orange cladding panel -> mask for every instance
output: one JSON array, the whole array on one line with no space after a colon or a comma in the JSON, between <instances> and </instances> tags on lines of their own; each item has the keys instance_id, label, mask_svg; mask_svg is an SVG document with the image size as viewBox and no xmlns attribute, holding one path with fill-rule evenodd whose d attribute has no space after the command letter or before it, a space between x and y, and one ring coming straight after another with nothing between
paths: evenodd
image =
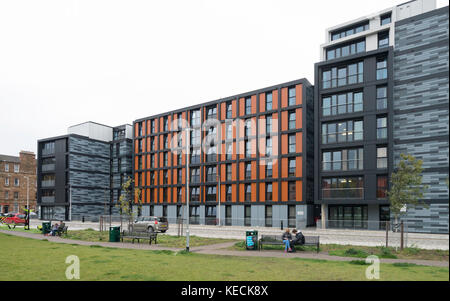
<instances>
[{"instance_id":1,"label":"orange cladding panel","mask_svg":"<svg viewBox=\"0 0 450 301\"><path fill-rule=\"evenodd\" d=\"M257 100L256 95L252 95L251 98L251 112L252 114L256 114L257 112Z\"/></svg>"},{"instance_id":2,"label":"orange cladding panel","mask_svg":"<svg viewBox=\"0 0 450 301\"><path fill-rule=\"evenodd\" d=\"M301 105L302 103L302 84L300 84L296 86L296 105Z\"/></svg>"},{"instance_id":3,"label":"orange cladding panel","mask_svg":"<svg viewBox=\"0 0 450 301\"><path fill-rule=\"evenodd\" d=\"M282 158L281 161L282 165L281 170L281 177L283 178L287 178L288 176L288 159L286 158Z\"/></svg>"},{"instance_id":4,"label":"orange cladding panel","mask_svg":"<svg viewBox=\"0 0 450 301\"><path fill-rule=\"evenodd\" d=\"M302 136L302 132L298 132L300 133L296 133L296 151L297 153L301 153L302 151L302 142L303 144Z\"/></svg>"},{"instance_id":5,"label":"orange cladding panel","mask_svg":"<svg viewBox=\"0 0 450 301\"><path fill-rule=\"evenodd\" d=\"M282 88L281 91L281 102L282 106L280 107L284 108L288 106L288 89L286 88Z\"/></svg>"},{"instance_id":6,"label":"orange cladding panel","mask_svg":"<svg viewBox=\"0 0 450 301\"><path fill-rule=\"evenodd\" d=\"M302 161L303 163L302 156L301 158L300 156L296 158L296 177L302 177Z\"/></svg>"},{"instance_id":7,"label":"orange cladding panel","mask_svg":"<svg viewBox=\"0 0 450 301\"><path fill-rule=\"evenodd\" d=\"M278 182L273 182L272 185L272 196L273 202L278 202Z\"/></svg>"},{"instance_id":8,"label":"orange cladding panel","mask_svg":"<svg viewBox=\"0 0 450 301\"><path fill-rule=\"evenodd\" d=\"M283 111L282 113L281 111L281 130L283 131L287 131L288 129L288 113L287 111Z\"/></svg>"},{"instance_id":9,"label":"orange cladding panel","mask_svg":"<svg viewBox=\"0 0 450 301\"><path fill-rule=\"evenodd\" d=\"M296 110L296 128L298 129L302 128L302 108L301 110L300 108Z\"/></svg>"},{"instance_id":10,"label":"orange cladding panel","mask_svg":"<svg viewBox=\"0 0 450 301\"><path fill-rule=\"evenodd\" d=\"M302 181L296 181L296 200L300 202L304 201L303 200L302 187L303 187L302 185Z\"/></svg>"},{"instance_id":11,"label":"orange cladding panel","mask_svg":"<svg viewBox=\"0 0 450 301\"><path fill-rule=\"evenodd\" d=\"M284 201L288 201L288 182L286 181L282 181L281 184L281 201L286 202Z\"/></svg>"},{"instance_id":12,"label":"orange cladding panel","mask_svg":"<svg viewBox=\"0 0 450 301\"><path fill-rule=\"evenodd\" d=\"M274 90L272 93L272 109L274 110L278 109L278 90Z\"/></svg>"},{"instance_id":13,"label":"orange cladding panel","mask_svg":"<svg viewBox=\"0 0 450 301\"><path fill-rule=\"evenodd\" d=\"M265 104L266 102L265 93L261 93L259 96L259 111L261 112L265 112Z\"/></svg>"},{"instance_id":14,"label":"orange cladding panel","mask_svg":"<svg viewBox=\"0 0 450 301\"><path fill-rule=\"evenodd\" d=\"M259 186L259 201L261 202L265 202L265 183L260 183Z\"/></svg>"}]
</instances>

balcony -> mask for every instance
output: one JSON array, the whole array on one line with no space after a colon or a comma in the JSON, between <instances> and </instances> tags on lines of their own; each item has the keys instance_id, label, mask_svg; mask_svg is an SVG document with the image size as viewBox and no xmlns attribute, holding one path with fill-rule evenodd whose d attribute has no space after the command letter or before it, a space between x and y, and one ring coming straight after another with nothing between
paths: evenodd
<instances>
[{"instance_id":1,"label":"balcony","mask_svg":"<svg viewBox=\"0 0 450 301\"><path fill-rule=\"evenodd\" d=\"M41 198L41 202L44 203L54 203L55 201L55 196L42 196Z\"/></svg>"},{"instance_id":2,"label":"balcony","mask_svg":"<svg viewBox=\"0 0 450 301\"><path fill-rule=\"evenodd\" d=\"M364 188L323 188L322 191L322 198L325 199L337 199L341 198L352 199L363 199L364 193Z\"/></svg>"},{"instance_id":3,"label":"balcony","mask_svg":"<svg viewBox=\"0 0 450 301\"><path fill-rule=\"evenodd\" d=\"M55 164L44 164L46 165L42 165L42 170L43 172L50 171L54 171L55 169Z\"/></svg>"},{"instance_id":4,"label":"balcony","mask_svg":"<svg viewBox=\"0 0 450 301\"><path fill-rule=\"evenodd\" d=\"M41 186L44 187L54 187L55 185L55 180L44 180L41 182Z\"/></svg>"},{"instance_id":5,"label":"balcony","mask_svg":"<svg viewBox=\"0 0 450 301\"><path fill-rule=\"evenodd\" d=\"M42 149L42 155L50 155L54 154L54 149Z\"/></svg>"}]
</instances>

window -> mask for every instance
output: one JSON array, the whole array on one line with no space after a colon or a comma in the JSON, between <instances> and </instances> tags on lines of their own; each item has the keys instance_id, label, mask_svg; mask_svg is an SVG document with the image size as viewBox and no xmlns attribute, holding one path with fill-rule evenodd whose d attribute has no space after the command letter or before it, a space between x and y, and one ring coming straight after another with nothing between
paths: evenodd
<instances>
[{"instance_id":1,"label":"window","mask_svg":"<svg viewBox=\"0 0 450 301\"><path fill-rule=\"evenodd\" d=\"M365 21L364 23L360 23L352 26L345 29L341 29L337 31L335 31L331 33L331 40L333 41L351 35L365 31L369 29L369 21Z\"/></svg>"},{"instance_id":2,"label":"window","mask_svg":"<svg viewBox=\"0 0 450 301\"><path fill-rule=\"evenodd\" d=\"M216 175L216 166L211 166L206 168L206 172L207 182L215 182L217 180Z\"/></svg>"},{"instance_id":3,"label":"window","mask_svg":"<svg viewBox=\"0 0 450 301\"><path fill-rule=\"evenodd\" d=\"M268 134L272 133L272 121L273 123L272 115L267 115L266 118L266 134Z\"/></svg>"},{"instance_id":4,"label":"window","mask_svg":"<svg viewBox=\"0 0 450 301\"><path fill-rule=\"evenodd\" d=\"M272 210L272 205L266 205L265 208L265 226L268 227L272 227L273 223L272 222L273 211Z\"/></svg>"},{"instance_id":5,"label":"window","mask_svg":"<svg viewBox=\"0 0 450 301\"><path fill-rule=\"evenodd\" d=\"M198 126L199 126L201 122L200 121L201 116L200 115L200 110L193 110L195 111L191 111L191 124L193 127Z\"/></svg>"},{"instance_id":6,"label":"window","mask_svg":"<svg viewBox=\"0 0 450 301\"><path fill-rule=\"evenodd\" d=\"M250 158L252 154L252 152L251 141L245 141L245 157Z\"/></svg>"},{"instance_id":7,"label":"window","mask_svg":"<svg viewBox=\"0 0 450 301\"><path fill-rule=\"evenodd\" d=\"M165 167L168 166L168 152L164 152L163 157L163 163Z\"/></svg>"},{"instance_id":8,"label":"window","mask_svg":"<svg viewBox=\"0 0 450 301\"><path fill-rule=\"evenodd\" d=\"M378 117L377 120L377 139L387 139L387 117Z\"/></svg>"},{"instance_id":9,"label":"window","mask_svg":"<svg viewBox=\"0 0 450 301\"><path fill-rule=\"evenodd\" d=\"M295 177L296 173L296 160L295 158L291 158L290 160L289 158L288 167L288 176L291 177Z\"/></svg>"},{"instance_id":10,"label":"window","mask_svg":"<svg viewBox=\"0 0 450 301\"><path fill-rule=\"evenodd\" d=\"M164 149L168 149L168 136L166 133L163 137L163 141Z\"/></svg>"},{"instance_id":11,"label":"window","mask_svg":"<svg viewBox=\"0 0 450 301\"><path fill-rule=\"evenodd\" d=\"M354 170L363 170L363 147L358 149L348 149L333 151L324 151L322 154L322 171L333 171L337 170L341 171Z\"/></svg>"},{"instance_id":12,"label":"window","mask_svg":"<svg viewBox=\"0 0 450 301\"><path fill-rule=\"evenodd\" d=\"M385 86L380 86L382 87L377 87L376 101L377 105L377 110L380 110L387 109L387 87Z\"/></svg>"},{"instance_id":13,"label":"window","mask_svg":"<svg viewBox=\"0 0 450 301\"><path fill-rule=\"evenodd\" d=\"M273 147L272 138L266 138L266 156L270 157L271 155L272 157L273 151Z\"/></svg>"},{"instance_id":14,"label":"window","mask_svg":"<svg viewBox=\"0 0 450 301\"><path fill-rule=\"evenodd\" d=\"M289 114L288 129L291 130L296 128L296 112L294 111L290 111Z\"/></svg>"},{"instance_id":15,"label":"window","mask_svg":"<svg viewBox=\"0 0 450 301\"><path fill-rule=\"evenodd\" d=\"M198 206L190 206L189 209L189 215L190 223L193 224L199 224L200 220L200 207Z\"/></svg>"},{"instance_id":16,"label":"window","mask_svg":"<svg viewBox=\"0 0 450 301\"><path fill-rule=\"evenodd\" d=\"M226 185L226 200L227 202L231 202L232 200L232 186L230 185Z\"/></svg>"},{"instance_id":17,"label":"window","mask_svg":"<svg viewBox=\"0 0 450 301\"><path fill-rule=\"evenodd\" d=\"M266 95L266 111L268 111L272 110L272 94L273 93L269 92Z\"/></svg>"},{"instance_id":18,"label":"window","mask_svg":"<svg viewBox=\"0 0 450 301\"><path fill-rule=\"evenodd\" d=\"M251 136L251 119L247 119L245 122L245 137L247 137Z\"/></svg>"},{"instance_id":19,"label":"window","mask_svg":"<svg viewBox=\"0 0 450 301\"><path fill-rule=\"evenodd\" d=\"M296 206L294 205L288 205L288 227L292 228L296 227Z\"/></svg>"},{"instance_id":20,"label":"window","mask_svg":"<svg viewBox=\"0 0 450 301\"><path fill-rule=\"evenodd\" d=\"M207 110L207 119L217 119L217 106L213 105L215 106L208 107Z\"/></svg>"},{"instance_id":21,"label":"window","mask_svg":"<svg viewBox=\"0 0 450 301\"><path fill-rule=\"evenodd\" d=\"M288 183L288 200L291 201L296 201L296 183L292 181L291 181L289 182Z\"/></svg>"},{"instance_id":22,"label":"window","mask_svg":"<svg viewBox=\"0 0 450 301\"><path fill-rule=\"evenodd\" d=\"M387 77L387 58L380 58L382 59L378 59L377 62L376 79L379 80L386 79Z\"/></svg>"},{"instance_id":23,"label":"window","mask_svg":"<svg viewBox=\"0 0 450 301\"><path fill-rule=\"evenodd\" d=\"M232 179L232 164L226 164L226 179L227 181L231 181Z\"/></svg>"},{"instance_id":24,"label":"window","mask_svg":"<svg viewBox=\"0 0 450 301\"><path fill-rule=\"evenodd\" d=\"M167 202L168 200L168 190L167 188L163 188L163 202ZM167 213L164 215L164 212L163 213L163 217L164 216L167 216ZM166 207L167 210L167 207L166 206L163 206L163 210L164 211L164 207Z\"/></svg>"},{"instance_id":25,"label":"window","mask_svg":"<svg viewBox=\"0 0 450 301\"><path fill-rule=\"evenodd\" d=\"M155 133L155 120L151 120L151 133Z\"/></svg>"},{"instance_id":26,"label":"window","mask_svg":"<svg viewBox=\"0 0 450 301\"><path fill-rule=\"evenodd\" d=\"M266 169L265 173L266 171L265 177L268 178L272 178L273 174L273 165L272 161L268 161L266 167Z\"/></svg>"},{"instance_id":27,"label":"window","mask_svg":"<svg viewBox=\"0 0 450 301\"><path fill-rule=\"evenodd\" d=\"M210 146L207 151L206 160L208 162L213 162L217 160L216 158L217 154L216 151L216 146Z\"/></svg>"},{"instance_id":28,"label":"window","mask_svg":"<svg viewBox=\"0 0 450 301\"><path fill-rule=\"evenodd\" d=\"M288 96L288 106L294 106L296 103L296 91L295 87L291 87L290 89L289 87Z\"/></svg>"},{"instance_id":29,"label":"window","mask_svg":"<svg viewBox=\"0 0 450 301\"><path fill-rule=\"evenodd\" d=\"M18 187L20 183L19 184L19 179L18 178L14 178L14 186Z\"/></svg>"},{"instance_id":30,"label":"window","mask_svg":"<svg viewBox=\"0 0 450 301\"><path fill-rule=\"evenodd\" d=\"M205 206L205 224L208 225L216 225L216 206Z\"/></svg>"},{"instance_id":31,"label":"window","mask_svg":"<svg viewBox=\"0 0 450 301\"><path fill-rule=\"evenodd\" d=\"M340 45L336 47L328 48L326 51L326 59L329 60L359 53L364 52L366 48L365 45L365 40L359 40L359 41L343 44Z\"/></svg>"},{"instance_id":32,"label":"window","mask_svg":"<svg viewBox=\"0 0 450 301\"><path fill-rule=\"evenodd\" d=\"M42 155L47 155L52 154L54 153L55 143L53 142L48 142L44 144L42 148Z\"/></svg>"},{"instance_id":33,"label":"window","mask_svg":"<svg viewBox=\"0 0 450 301\"><path fill-rule=\"evenodd\" d=\"M5 199L9 199L9 191L5 191Z\"/></svg>"},{"instance_id":34,"label":"window","mask_svg":"<svg viewBox=\"0 0 450 301\"><path fill-rule=\"evenodd\" d=\"M337 68L338 67L334 67L329 70L324 70L322 73L322 88L325 89L339 87L344 86L350 84L363 83L363 69L364 63L359 61L359 63L351 64L350 65Z\"/></svg>"},{"instance_id":35,"label":"window","mask_svg":"<svg viewBox=\"0 0 450 301\"><path fill-rule=\"evenodd\" d=\"M377 198L386 198L387 196L388 183L388 179L387 175L382 175L384 176L377 176Z\"/></svg>"},{"instance_id":36,"label":"window","mask_svg":"<svg viewBox=\"0 0 450 301\"><path fill-rule=\"evenodd\" d=\"M322 99L322 112L323 116L328 116L355 112L359 112L363 110L363 91L359 92L350 92L342 94L336 95L327 96Z\"/></svg>"},{"instance_id":37,"label":"window","mask_svg":"<svg viewBox=\"0 0 450 301\"><path fill-rule=\"evenodd\" d=\"M244 225L247 226L251 226L251 206L249 205L245 205L244 208Z\"/></svg>"},{"instance_id":38,"label":"window","mask_svg":"<svg viewBox=\"0 0 450 301\"><path fill-rule=\"evenodd\" d=\"M177 187L177 202L181 202L182 200L182 189L181 187ZM177 217L179 217L182 215L177 214ZM181 206L176 206L179 207L181 208Z\"/></svg>"},{"instance_id":39,"label":"window","mask_svg":"<svg viewBox=\"0 0 450 301\"><path fill-rule=\"evenodd\" d=\"M14 192L14 198L16 201L19 197L19 193L18 192ZM16 209L16 211L17 211L17 210Z\"/></svg>"},{"instance_id":40,"label":"window","mask_svg":"<svg viewBox=\"0 0 450 301\"><path fill-rule=\"evenodd\" d=\"M245 114L247 115L251 114L251 98L249 97L245 99Z\"/></svg>"},{"instance_id":41,"label":"window","mask_svg":"<svg viewBox=\"0 0 450 301\"><path fill-rule=\"evenodd\" d=\"M155 156L153 153L151 156L151 168L155 168Z\"/></svg>"},{"instance_id":42,"label":"window","mask_svg":"<svg viewBox=\"0 0 450 301\"><path fill-rule=\"evenodd\" d=\"M209 201L215 202L216 200L216 194L217 196L216 190L216 186L207 186L206 191L206 200Z\"/></svg>"},{"instance_id":43,"label":"window","mask_svg":"<svg viewBox=\"0 0 450 301\"><path fill-rule=\"evenodd\" d=\"M163 172L163 184L168 184L168 172L169 171L165 170Z\"/></svg>"},{"instance_id":44,"label":"window","mask_svg":"<svg viewBox=\"0 0 450 301\"><path fill-rule=\"evenodd\" d=\"M228 119L232 119L232 102L227 102L226 107L226 118Z\"/></svg>"},{"instance_id":45,"label":"window","mask_svg":"<svg viewBox=\"0 0 450 301\"><path fill-rule=\"evenodd\" d=\"M5 172L9 172L9 164L5 164Z\"/></svg>"},{"instance_id":46,"label":"window","mask_svg":"<svg viewBox=\"0 0 450 301\"><path fill-rule=\"evenodd\" d=\"M233 139L233 125L231 124L227 124L226 127L226 139L229 140Z\"/></svg>"},{"instance_id":47,"label":"window","mask_svg":"<svg viewBox=\"0 0 450 301\"><path fill-rule=\"evenodd\" d=\"M381 26L391 23L391 13L387 13L389 14L382 15L380 18L380 24Z\"/></svg>"},{"instance_id":48,"label":"window","mask_svg":"<svg viewBox=\"0 0 450 301\"><path fill-rule=\"evenodd\" d=\"M379 33L378 36L378 48L382 48L390 46L389 45L389 32L387 31L388 32Z\"/></svg>"},{"instance_id":49,"label":"window","mask_svg":"<svg viewBox=\"0 0 450 301\"><path fill-rule=\"evenodd\" d=\"M191 182L194 183L200 183L200 169L198 168L193 168L189 171L191 171Z\"/></svg>"},{"instance_id":50,"label":"window","mask_svg":"<svg viewBox=\"0 0 450 301\"><path fill-rule=\"evenodd\" d=\"M138 156L138 169L144 169L143 164L142 156Z\"/></svg>"},{"instance_id":51,"label":"window","mask_svg":"<svg viewBox=\"0 0 450 301\"><path fill-rule=\"evenodd\" d=\"M142 136L143 134L143 123L138 123L138 136Z\"/></svg>"},{"instance_id":52,"label":"window","mask_svg":"<svg viewBox=\"0 0 450 301\"><path fill-rule=\"evenodd\" d=\"M198 203L199 199L200 193L200 188L198 187L193 187L189 190L191 190L190 201L197 201Z\"/></svg>"},{"instance_id":53,"label":"window","mask_svg":"<svg viewBox=\"0 0 450 301\"><path fill-rule=\"evenodd\" d=\"M246 163L245 166L245 179L247 180L251 179L252 168L251 167L251 163Z\"/></svg>"},{"instance_id":54,"label":"window","mask_svg":"<svg viewBox=\"0 0 450 301\"><path fill-rule=\"evenodd\" d=\"M166 115L163 119L164 125L164 131L168 131L168 118Z\"/></svg>"},{"instance_id":55,"label":"window","mask_svg":"<svg viewBox=\"0 0 450 301\"><path fill-rule=\"evenodd\" d=\"M363 198L364 184L363 177L345 177L341 178L323 178L321 186L322 190L322 198L326 199L337 198L356 198L360 199Z\"/></svg>"},{"instance_id":56,"label":"window","mask_svg":"<svg viewBox=\"0 0 450 301\"><path fill-rule=\"evenodd\" d=\"M250 184L246 184L245 187L245 201L246 201L250 202L251 200L251 186Z\"/></svg>"},{"instance_id":57,"label":"window","mask_svg":"<svg viewBox=\"0 0 450 301\"><path fill-rule=\"evenodd\" d=\"M177 165L180 166L182 165L182 155L181 154L177 154Z\"/></svg>"},{"instance_id":58,"label":"window","mask_svg":"<svg viewBox=\"0 0 450 301\"><path fill-rule=\"evenodd\" d=\"M193 131L192 129L190 136L191 134L190 141L191 145L196 145L196 146L201 144L201 131L198 129L194 129Z\"/></svg>"},{"instance_id":59,"label":"window","mask_svg":"<svg viewBox=\"0 0 450 301\"><path fill-rule=\"evenodd\" d=\"M5 186L9 186L9 178L5 178Z\"/></svg>"},{"instance_id":60,"label":"window","mask_svg":"<svg viewBox=\"0 0 450 301\"><path fill-rule=\"evenodd\" d=\"M273 189L272 187L272 183L266 183L266 201L271 201L273 200L272 189Z\"/></svg>"},{"instance_id":61,"label":"window","mask_svg":"<svg viewBox=\"0 0 450 301\"><path fill-rule=\"evenodd\" d=\"M177 171L177 182L179 185L182 181L182 170L180 167Z\"/></svg>"},{"instance_id":62,"label":"window","mask_svg":"<svg viewBox=\"0 0 450 301\"><path fill-rule=\"evenodd\" d=\"M233 152L232 147L232 143L227 143L226 146L226 160L232 160L232 156Z\"/></svg>"},{"instance_id":63,"label":"window","mask_svg":"<svg viewBox=\"0 0 450 301\"><path fill-rule=\"evenodd\" d=\"M20 165L18 164L14 164L14 172L17 173L20 171Z\"/></svg>"},{"instance_id":64,"label":"window","mask_svg":"<svg viewBox=\"0 0 450 301\"><path fill-rule=\"evenodd\" d=\"M378 169L382 169L387 168L387 147L377 147L377 167Z\"/></svg>"},{"instance_id":65,"label":"window","mask_svg":"<svg viewBox=\"0 0 450 301\"><path fill-rule=\"evenodd\" d=\"M195 149L191 149L190 163L195 164L201 163L200 162L201 148L195 148Z\"/></svg>"},{"instance_id":66,"label":"window","mask_svg":"<svg viewBox=\"0 0 450 301\"><path fill-rule=\"evenodd\" d=\"M322 124L322 143L327 144L339 142L339 143L355 141L362 140L363 138L363 121L355 121L351 120L349 121L345 121L337 123L331 123L325 124L327 123Z\"/></svg>"},{"instance_id":67,"label":"window","mask_svg":"<svg viewBox=\"0 0 450 301\"><path fill-rule=\"evenodd\" d=\"M296 151L296 139L295 134L292 134L288 136L288 152L291 153L295 153Z\"/></svg>"}]
</instances>

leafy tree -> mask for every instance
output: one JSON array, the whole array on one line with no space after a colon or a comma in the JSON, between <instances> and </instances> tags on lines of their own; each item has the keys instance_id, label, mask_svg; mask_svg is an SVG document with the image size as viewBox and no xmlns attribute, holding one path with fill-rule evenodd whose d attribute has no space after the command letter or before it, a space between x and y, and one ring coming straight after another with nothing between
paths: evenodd
<instances>
[{"instance_id":1,"label":"leafy tree","mask_svg":"<svg viewBox=\"0 0 450 301\"><path fill-rule=\"evenodd\" d=\"M129 177L127 178L129 179L122 184L122 193L119 197L118 202L116 206L120 209L120 214L127 216L130 223L133 219L133 212L132 208L133 202L137 204L139 212L142 207L141 190L133 185L135 181Z\"/></svg>"},{"instance_id":2,"label":"leafy tree","mask_svg":"<svg viewBox=\"0 0 450 301\"><path fill-rule=\"evenodd\" d=\"M422 173L423 169L422 167L423 161L415 158L414 156L410 155L401 154L401 159L397 166L397 170L391 174L391 185L390 189L387 193L390 204L391 211L394 215L396 224L398 220L398 217L402 214L401 209L405 206L409 205L416 206L420 204L429 207L419 199L423 199L424 192L429 186L422 184Z\"/></svg>"}]
</instances>

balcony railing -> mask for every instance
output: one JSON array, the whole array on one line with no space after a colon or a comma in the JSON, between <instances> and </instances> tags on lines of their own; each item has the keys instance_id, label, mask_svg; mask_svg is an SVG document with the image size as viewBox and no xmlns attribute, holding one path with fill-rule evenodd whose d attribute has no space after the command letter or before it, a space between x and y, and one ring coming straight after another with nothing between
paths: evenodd
<instances>
[{"instance_id":1,"label":"balcony railing","mask_svg":"<svg viewBox=\"0 0 450 301\"><path fill-rule=\"evenodd\" d=\"M322 191L322 198L325 199L346 198L362 199L364 194L364 188L323 188Z\"/></svg>"},{"instance_id":2,"label":"balcony railing","mask_svg":"<svg viewBox=\"0 0 450 301\"><path fill-rule=\"evenodd\" d=\"M42 149L42 155L49 155L54 154L54 149Z\"/></svg>"},{"instance_id":3,"label":"balcony railing","mask_svg":"<svg viewBox=\"0 0 450 301\"><path fill-rule=\"evenodd\" d=\"M44 187L51 187L55 186L55 180L44 180L41 182L41 186Z\"/></svg>"},{"instance_id":4,"label":"balcony railing","mask_svg":"<svg viewBox=\"0 0 450 301\"><path fill-rule=\"evenodd\" d=\"M55 169L55 164L44 164L46 165L42 165L42 171L54 171Z\"/></svg>"}]
</instances>

